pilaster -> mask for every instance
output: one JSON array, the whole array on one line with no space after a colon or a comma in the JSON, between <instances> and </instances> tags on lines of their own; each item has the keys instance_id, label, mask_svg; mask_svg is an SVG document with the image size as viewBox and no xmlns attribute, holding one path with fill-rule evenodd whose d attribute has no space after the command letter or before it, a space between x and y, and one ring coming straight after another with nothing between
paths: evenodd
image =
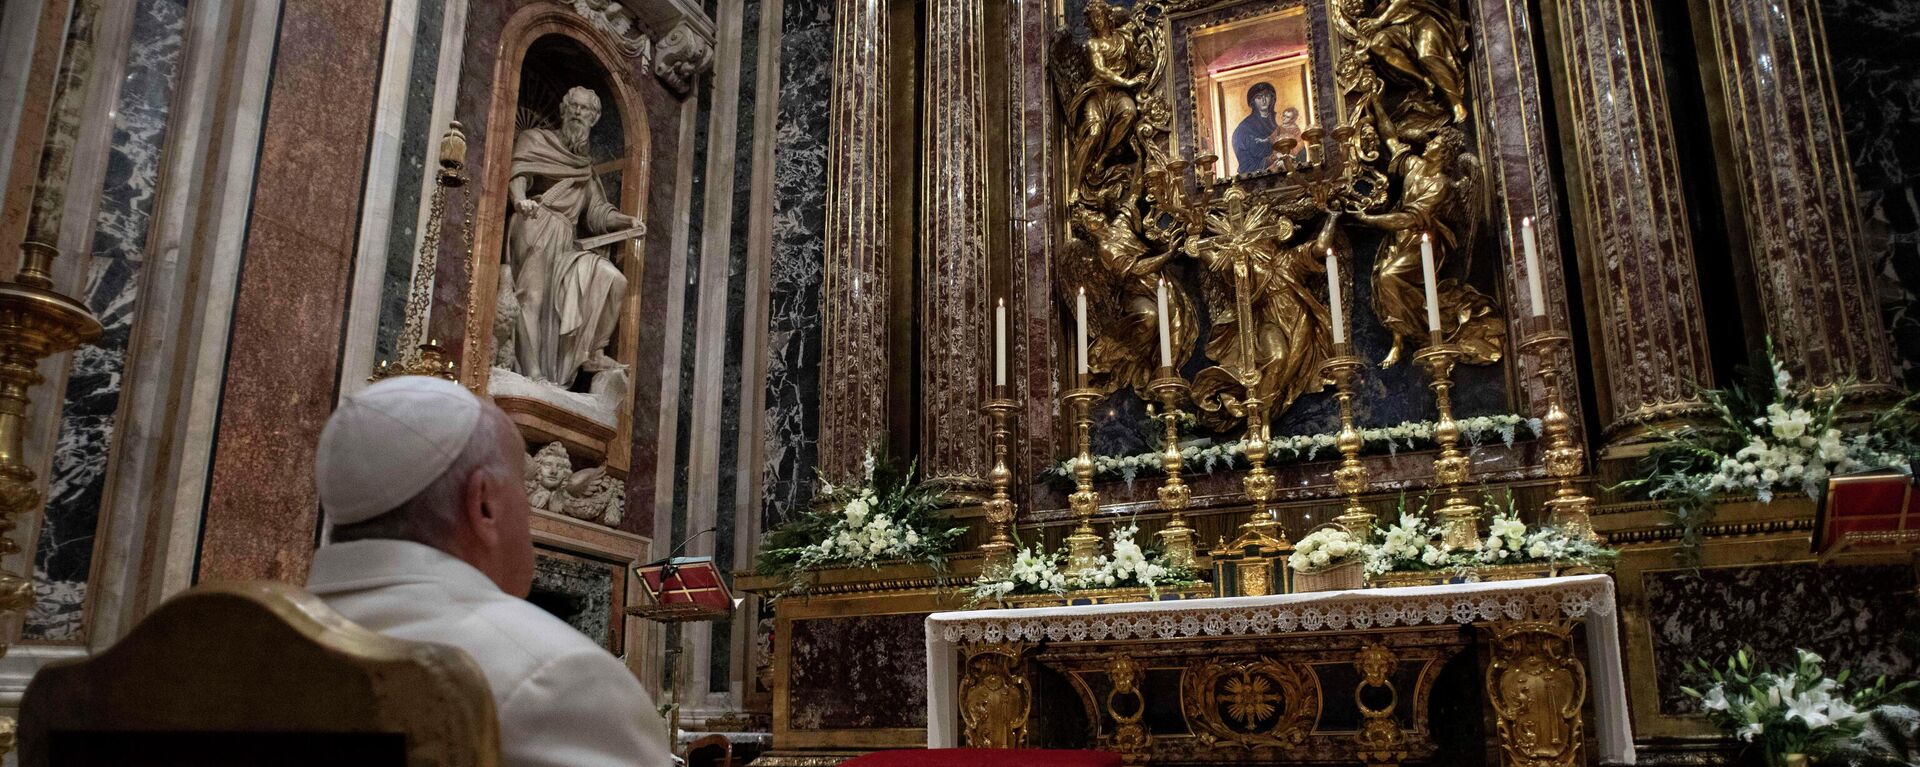
<instances>
[{"instance_id":1,"label":"pilaster","mask_svg":"<svg viewBox=\"0 0 1920 767\"><path fill-rule=\"evenodd\" d=\"M1659 53L1651 0L1559 0L1551 4L1556 47L1554 65L1568 157L1569 188L1580 251L1592 346L1599 350L1600 421L1608 440L1617 443L1651 426L1670 423L1705 411L1696 387L1713 381L1696 273L1694 251Z\"/></svg>"},{"instance_id":2,"label":"pilaster","mask_svg":"<svg viewBox=\"0 0 1920 767\"><path fill-rule=\"evenodd\" d=\"M987 473L984 403L992 365L985 170L986 95L983 84L983 6L978 0L932 0L927 9L927 52L925 91L924 209L921 241L924 297L921 309L921 459L924 476L977 487Z\"/></svg>"},{"instance_id":3,"label":"pilaster","mask_svg":"<svg viewBox=\"0 0 1920 767\"><path fill-rule=\"evenodd\" d=\"M1743 244L1752 268L1765 326L1779 358L1797 375L1817 387L1845 384L1857 394L1889 394L1897 390L1888 333L1881 323L1863 250L1855 181L1846 146L1824 29L1816 0L1695 0L1693 7L1702 71L1715 119L1715 143L1736 246Z\"/></svg>"},{"instance_id":4,"label":"pilaster","mask_svg":"<svg viewBox=\"0 0 1920 767\"><path fill-rule=\"evenodd\" d=\"M844 477L857 471L869 442L887 433L889 394L888 312L891 304L888 212L886 175L892 161L887 120L889 48L888 19L884 0L840 0L836 7L833 52L824 267L821 426L818 467L830 477Z\"/></svg>"}]
</instances>

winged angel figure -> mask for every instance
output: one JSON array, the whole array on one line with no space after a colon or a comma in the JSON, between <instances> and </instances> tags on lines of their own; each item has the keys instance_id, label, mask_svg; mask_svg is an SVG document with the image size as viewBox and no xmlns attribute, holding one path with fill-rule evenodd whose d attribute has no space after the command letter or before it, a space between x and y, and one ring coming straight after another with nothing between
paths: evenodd
<instances>
[{"instance_id":1,"label":"winged angel figure","mask_svg":"<svg viewBox=\"0 0 1920 767\"><path fill-rule=\"evenodd\" d=\"M1157 369L1157 286L1167 262L1175 256L1171 235L1142 206L1147 169L1165 161L1164 140L1171 109L1157 91L1165 72L1161 44L1145 11L1122 12L1104 0L1091 0L1085 8L1090 37L1082 46L1063 33L1054 39L1051 72L1068 139L1068 218L1071 234L1058 257L1060 297L1071 305L1075 290L1086 289L1094 341L1090 354L1090 372L1103 377L1107 387L1131 387L1143 392ZM1170 284L1168 313L1177 367L1191 348L1197 331L1190 299L1177 284Z\"/></svg>"}]
</instances>

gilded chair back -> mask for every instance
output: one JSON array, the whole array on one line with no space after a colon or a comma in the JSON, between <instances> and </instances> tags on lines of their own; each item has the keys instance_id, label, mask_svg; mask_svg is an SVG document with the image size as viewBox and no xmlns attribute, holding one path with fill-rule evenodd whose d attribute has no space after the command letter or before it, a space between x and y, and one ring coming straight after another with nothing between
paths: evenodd
<instances>
[{"instance_id":1,"label":"gilded chair back","mask_svg":"<svg viewBox=\"0 0 1920 767\"><path fill-rule=\"evenodd\" d=\"M498 727L491 692L479 667L458 648L388 638L352 623L303 590L275 581L207 583L166 602L108 650L92 658L46 667L32 681L21 704L21 767L89 767L107 765L224 767L340 765L375 767L497 767Z\"/></svg>"}]
</instances>

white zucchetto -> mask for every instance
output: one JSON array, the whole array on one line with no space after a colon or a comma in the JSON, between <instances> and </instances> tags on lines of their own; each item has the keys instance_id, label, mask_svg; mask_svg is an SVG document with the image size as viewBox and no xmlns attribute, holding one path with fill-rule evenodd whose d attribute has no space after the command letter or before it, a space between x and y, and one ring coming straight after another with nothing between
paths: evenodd
<instances>
[{"instance_id":1,"label":"white zucchetto","mask_svg":"<svg viewBox=\"0 0 1920 767\"><path fill-rule=\"evenodd\" d=\"M367 520L402 506L442 474L464 450L481 416L481 403L477 397L459 384L435 377L407 376L385 379L345 398L329 419L319 439L315 470L321 504L332 525L351 524Z\"/></svg>"}]
</instances>

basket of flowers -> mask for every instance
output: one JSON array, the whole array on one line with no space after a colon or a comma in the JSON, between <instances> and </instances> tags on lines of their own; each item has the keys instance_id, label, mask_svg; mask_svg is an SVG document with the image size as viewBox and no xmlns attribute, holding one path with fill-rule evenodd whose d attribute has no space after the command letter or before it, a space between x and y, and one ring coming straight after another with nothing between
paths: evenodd
<instances>
[{"instance_id":1,"label":"basket of flowers","mask_svg":"<svg viewBox=\"0 0 1920 767\"><path fill-rule=\"evenodd\" d=\"M1363 588L1365 583L1363 547L1361 542L1343 527L1326 525L1310 533L1297 543L1288 565L1295 571L1294 592L1332 591Z\"/></svg>"}]
</instances>

